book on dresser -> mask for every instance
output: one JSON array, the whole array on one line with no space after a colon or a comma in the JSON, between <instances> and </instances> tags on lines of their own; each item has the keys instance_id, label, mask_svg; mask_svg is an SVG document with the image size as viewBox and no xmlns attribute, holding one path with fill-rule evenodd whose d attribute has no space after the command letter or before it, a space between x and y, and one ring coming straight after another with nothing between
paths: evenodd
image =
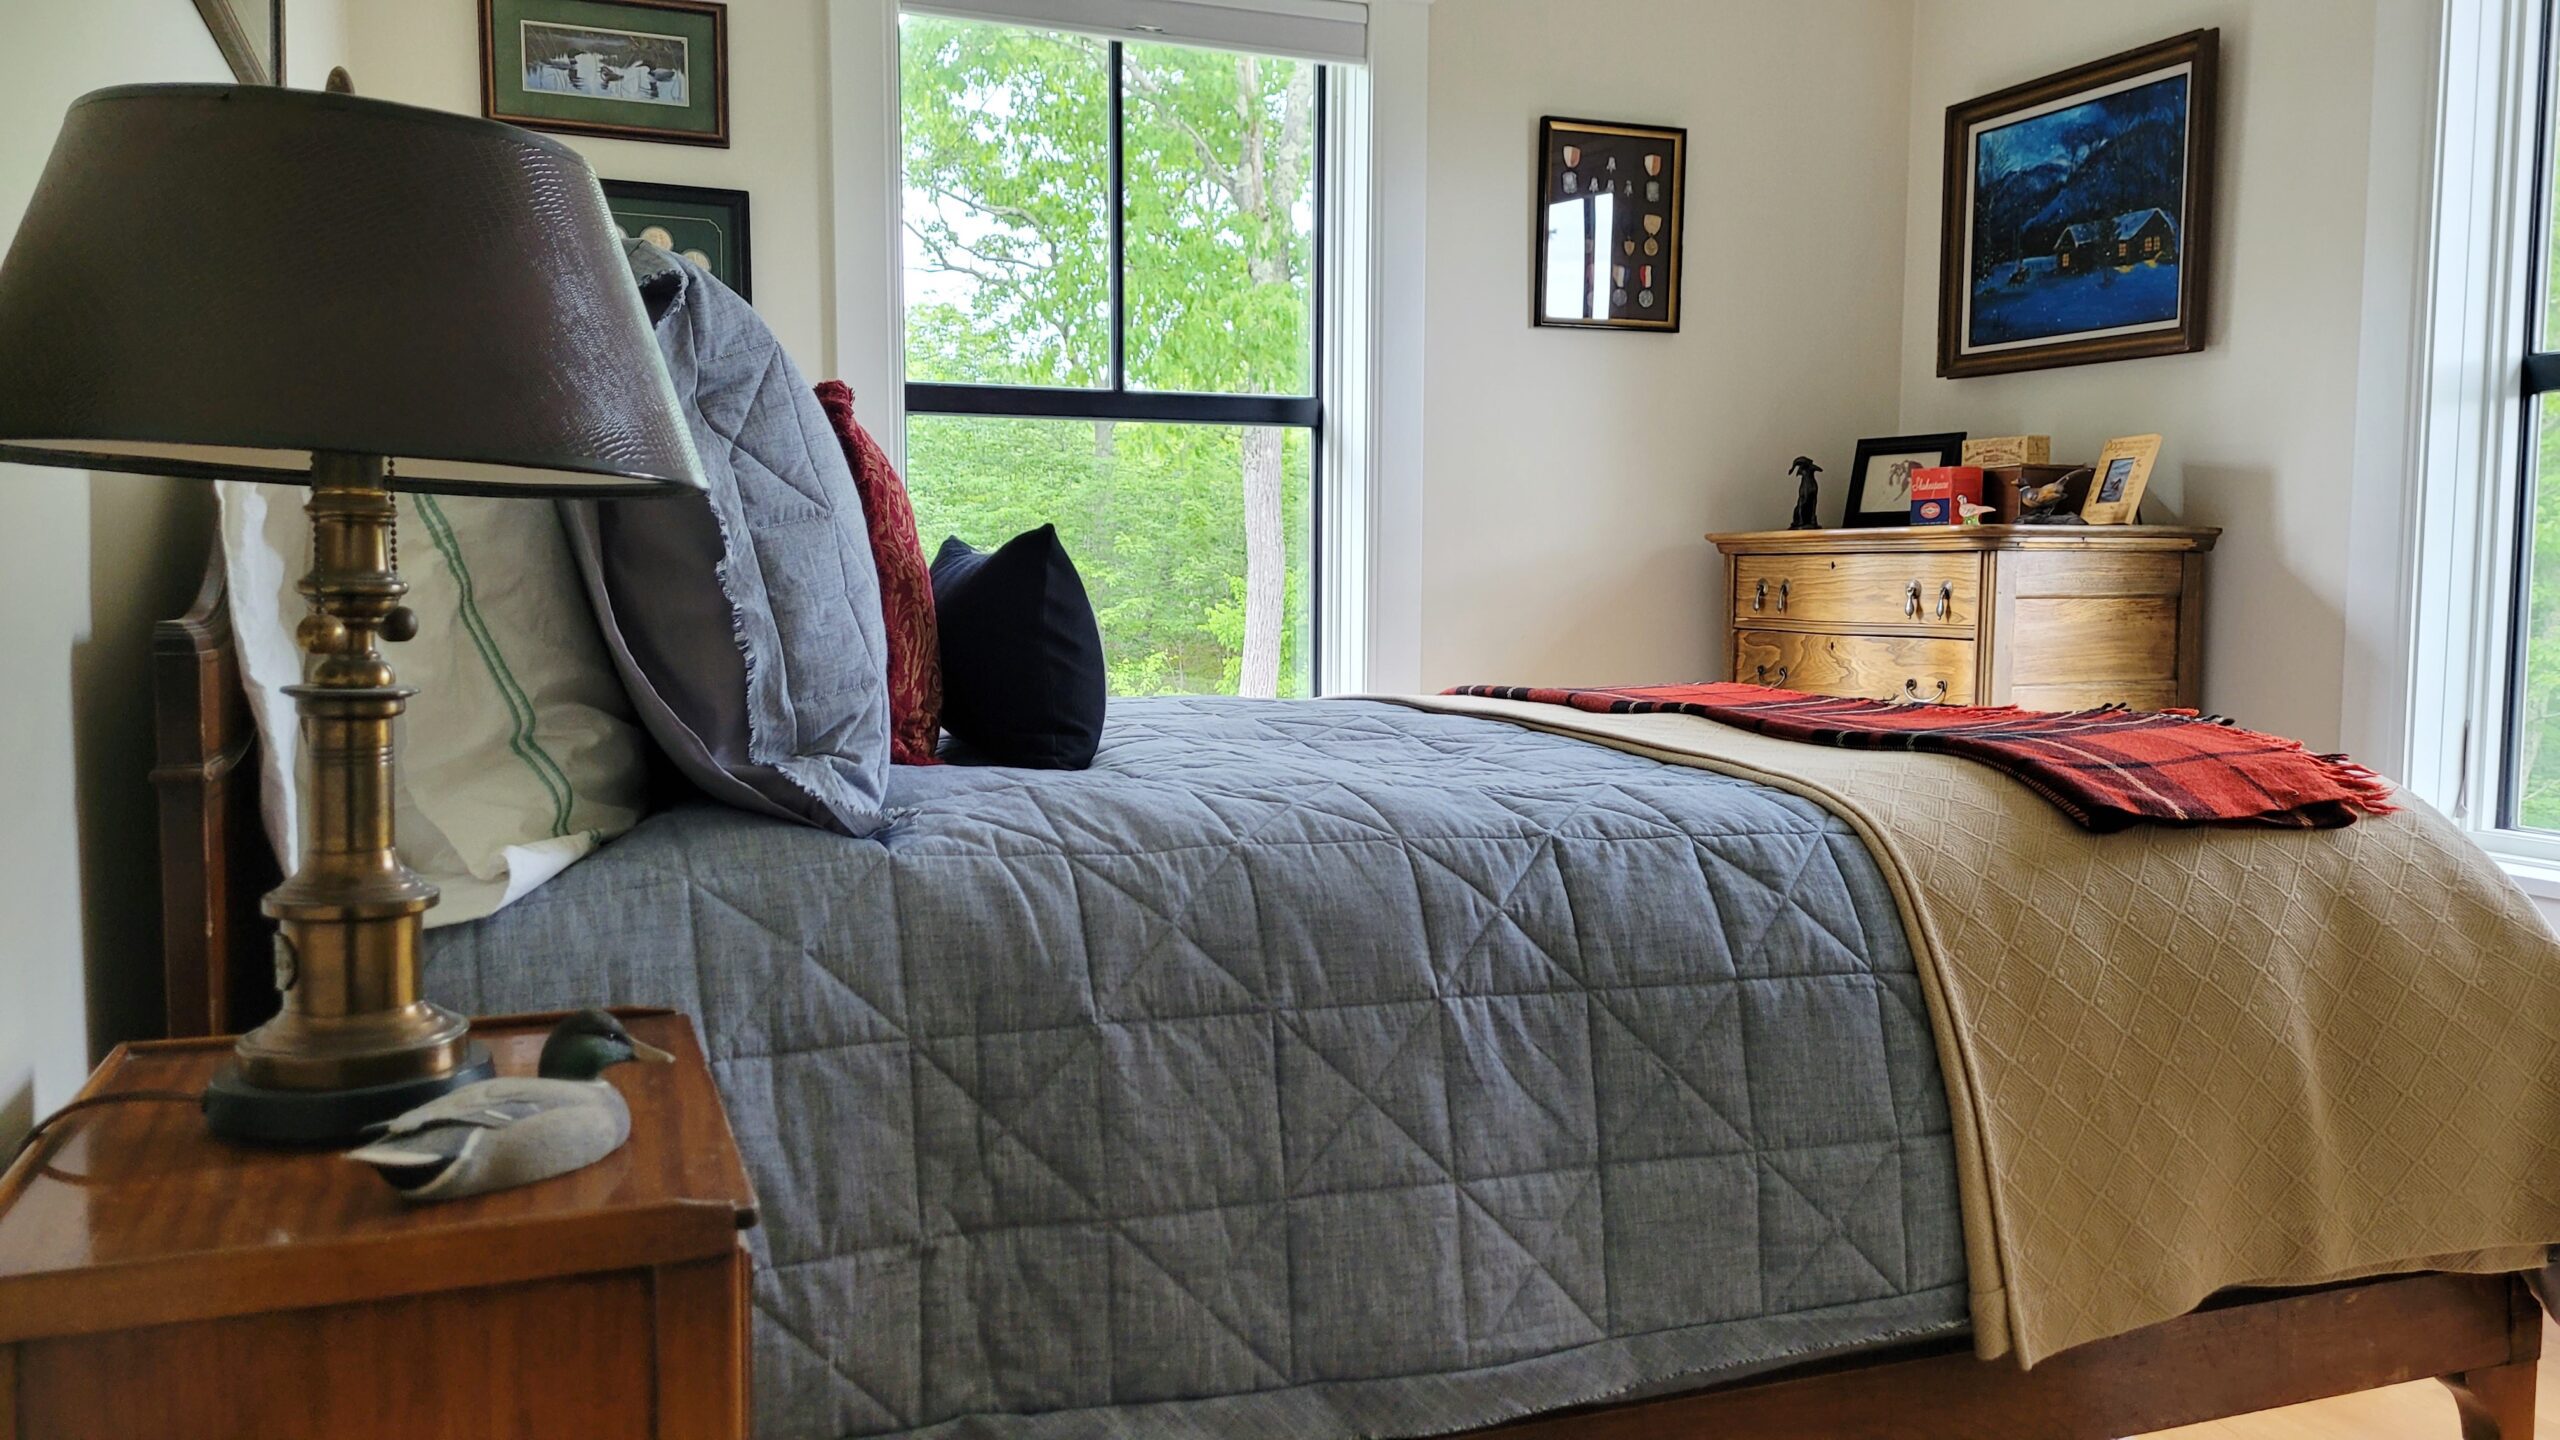
<instances>
[{"instance_id":1,"label":"book on dresser","mask_svg":"<svg viewBox=\"0 0 2560 1440\"><path fill-rule=\"evenodd\" d=\"M2220 532L2206 527L1977 525L1710 534L1727 561L1725 662L1731 679L1810 693L1896 700L2070 710L2119 703L2142 709L2197 705L2200 689L2203 562Z\"/></svg>"}]
</instances>

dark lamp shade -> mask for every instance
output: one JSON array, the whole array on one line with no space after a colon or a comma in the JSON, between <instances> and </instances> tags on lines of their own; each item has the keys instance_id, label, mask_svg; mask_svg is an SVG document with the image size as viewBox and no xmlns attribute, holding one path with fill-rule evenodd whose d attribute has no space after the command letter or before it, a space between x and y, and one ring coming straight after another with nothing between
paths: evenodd
<instances>
[{"instance_id":1,"label":"dark lamp shade","mask_svg":"<svg viewBox=\"0 0 2560 1440\"><path fill-rule=\"evenodd\" d=\"M155 473L307 483L315 452L386 456L397 489L453 493L651 494L703 488L699 462L595 177L575 151L513 126L357 97L268 87L163 85L102 89L74 103L0 271L0 460Z\"/></svg>"}]
</instances>

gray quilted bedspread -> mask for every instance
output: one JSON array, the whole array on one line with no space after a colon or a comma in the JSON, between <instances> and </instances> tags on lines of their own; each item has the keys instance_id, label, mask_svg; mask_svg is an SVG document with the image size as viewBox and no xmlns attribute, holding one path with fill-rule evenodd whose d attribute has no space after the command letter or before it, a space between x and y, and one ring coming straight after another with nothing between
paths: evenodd
<instances>
[{"instance_id":1,"label":"gray quilted bedspread","mask_svg":"<svg viewBox=\"0 0 2560 1440\"><path fill-rule=\"evenodd\" d=\"M767 1218L755 1237L757 1429L766 1436L1419 1436L1962 1325L1964 1290L1948 1118L1913 965L1882 878L1853 835L1810 803L1761 787L1502 725L1363 702L1119 701L1094 769L1076 774L947 766L899 771L890 799L912 813L863 841L699 805L664 812L508 911L430 936L430 993L483 1012L602 1002L674 1004L698 1016Z\"/></svg>"}]
</instances>

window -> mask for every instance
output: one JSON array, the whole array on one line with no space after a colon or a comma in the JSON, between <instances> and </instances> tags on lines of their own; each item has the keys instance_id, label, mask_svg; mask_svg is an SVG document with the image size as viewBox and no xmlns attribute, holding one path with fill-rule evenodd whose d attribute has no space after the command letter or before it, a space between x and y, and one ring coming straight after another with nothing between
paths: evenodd
<instances>
[{"instance_id":1,"label":"window","mask_svg":"<svg viewBox=\"0 0 2560 1440\"><path fill-rule=\"evenodd\" d=\"M2515 597L2507 660L2508 697L2497 822L2501 826L2560 834L2560 282L2560 247L2554 244L2555 165L2560 165L2560 145L2553 142L2552 16L2546 8L2536 109L2532 236L2524 252L2529 268L2522 307L2521 425Z\"/></svg>"},{"instance_id":2,"label":"window","mask_svg":"<svg viewBox=\"0 0 2560 1440\"><path fill-rule=\"evenodd\" d=\"M1054 523L1084 578L1101 623L1112 692L1306 696L1314 691L1323 433L1321 236L1327 66L1315 62L917 13L900 21L907 481L928 544L949 533L985 548L1041 523Z\"/></svg>"}]
</instances>

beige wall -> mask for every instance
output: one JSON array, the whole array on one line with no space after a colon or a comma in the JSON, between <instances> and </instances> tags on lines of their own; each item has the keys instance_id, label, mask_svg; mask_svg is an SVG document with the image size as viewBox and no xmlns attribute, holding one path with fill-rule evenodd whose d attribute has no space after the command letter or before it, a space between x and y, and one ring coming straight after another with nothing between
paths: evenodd
<instances>
[{"instance_id":1,"label":"beige wall","mask_svg":"<svg viewBox=\"0 0 2560 1440\"><path fill-rule=\"evenodd\" d=\"M2135 8L2093 0L1918 0L1912 45L1900 399L1903 430L2052 434L2058 459L2090 459L2109 436L2157 431L2166 436L2146 515L2225 527L2209 567L2205 703L2246 723L2333 749L2340 736L2347 586L2347 490L2355 456L2375 18L2372 0L2161 0ZM2208 349L2196 354L1956 381L1934 378L1944 110L1952 103L2191 28L2220 27L2222 121Z\"/></svg>"},{"instance_id":2,"label":"beige wall","mask_svg":"<svg viewBox=\"0 0 2560 1440\"><path fill-rule=\"evenodd\" d=\"M1898 369L1911 10L1907 0L1805 0L1788 4L1648 3L1644 0L1440 0L1431 16L1425 462L1421 680L1427 685L1705 679L1717 664L1712 596L1721 564L1704 531L1783 525L1794 502L1788 460L1807 452L1830 466L1832 514L1856 436L1892 432ZM1547 114L1685 125L1691 137L1683 330L1674 336L1533 329L1526 320L1532 253L1528 185L1538 117Z\"/></svg>"},{"instance_id":3,"label":"beige wall","mask_svg":"<svg viewBox=\"0 0 2560 1440\"><path fill-rule=\"evenodd\" d=\"M781 341L814 381L833 373L832 286L823 257L831 252L825 0L732 0L728 7L732 143L728 149L556 135L581 151L603 178L712 186L750 191L753 298ZM360 94L472 114L480 113L477 0L346 0L349 67Z\"/></svg>"},{"instance_id":4,"label":"beige wall","mask_svg":"<svg viewBox=\"0 0 2560 1440\"><path fill-rule=\"evenodd\" d=\"M151 621L182 609L210 539L209 496L189 482L0 466L8 519L0 525L0 1145L71 1095L105 1042L156 1026L159 1002L154 804L149 783L148 636ZM77 4L0 3L0 237L14 232L70 101L87 90L120 82L230 78L193 8L170 0L83 0Z\"/></svg>"}]
</instances>

